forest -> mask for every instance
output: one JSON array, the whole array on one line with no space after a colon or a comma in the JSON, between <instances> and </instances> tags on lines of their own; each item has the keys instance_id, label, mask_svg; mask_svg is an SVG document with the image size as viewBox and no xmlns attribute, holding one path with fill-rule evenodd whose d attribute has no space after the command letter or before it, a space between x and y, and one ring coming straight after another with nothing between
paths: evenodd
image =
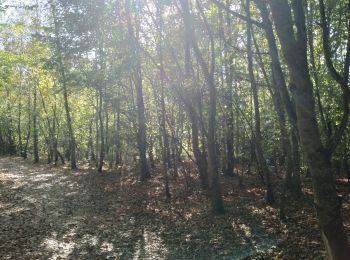
<instances>
[{"instance_id":1,"label":"forest","mask_svg":"<svg viewBox=\"0 0 350 260\"><path fill-rule=\"evenodd\" d=\"M350 2L344 0L0 0L0 259L319 259L350 260L350 127L349 123L350 105Z\"/></svg>"}]
</instances>

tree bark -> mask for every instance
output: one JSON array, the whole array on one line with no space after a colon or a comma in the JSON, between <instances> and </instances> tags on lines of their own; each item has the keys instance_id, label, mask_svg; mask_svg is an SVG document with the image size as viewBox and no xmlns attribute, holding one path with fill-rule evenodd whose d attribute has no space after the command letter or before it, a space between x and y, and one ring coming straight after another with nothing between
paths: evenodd
<instances>
[{"instance_id":1,"label":"tree bark","mask_svg":"<svg viewBox=\"0 0 350 260\"><path fill-rule=\"evenodd\" d=\"M37 117L38 114L37 109L37 86L35 82L34 84L33 109L33 149L34 159L34 163L38 163L39 162L39 158L38 141L38 136Z\"/></svg>"},{"instance_id":2,"label":"tree bark","mask_svg":"<svg viewBox=\"0 0 350 260\"><path fill-rule=\"evenodd\" d=\"M261 170L264 177L264 181L266 186L266 202L271 205L275 203L274 195L270 178L270 173L263 154L261 129L260 118L259 104L258 95L258 91L255 79L253 68L252 35L251 29L251 24L247 21L247 50L248 68L249 76L251 84L252 91L254 104L255 126L255 151L260 170ZM246 9L247 17L250 18L250 0L247 0L246 5Z\"/></svg>"},{"instance_id":3,"label":"tree bark","mask_svg":"<svg viewBox=\"0 0 350 260\"><path fill-rule=\"evenodd\" d=\"M322 237L324 241L328 255L330 259L338 260L349 259L350 251L346 234L344 228L341 215L341 203L337 196L331 168L330 159L325 148L323 147L316 119L315 105L312 90L312 84L309 72L307 57L307 45L305 19L305 14L301 1L294 1L293 9L295 24L293 22L291 8L287 0L270 0L269 2L272 11L272 15L281 44L282 51L286 61L289 70L292 89L296 107L297 117L297 125L299 132L300 139L307 163L311 171L314 193L314 198L318 221L321 229ZM295 25L297 29L297 35L295 35L294 28Z\"/></svg>"},{"instance_id":4,"label":"tree bark","mask_svg":"<svg viewBox=\"0 0 350 260\"><path fill-rule=\"evenodd\" d=\"M100 174L102 171L104 162L105 150L105 145L104 126L103 117L102 113L103 105L103 95L102 86L100 86L98 92L99 97L98 114L99 121L100 139L100 149L98 166L97 170Z\"/></svg>"},{"instance_id":5,"label":"tree bark","mask_svg":"<svg viewBox=\"0 0 350 260\"><path fill-rule=\"evenodd\" d=\"M170 161L170 151L169 144L168 135L166 127L166 110L165 106L164 87L165 82L164 81L165 75L163 61L163 50L162 46L163 36L163 31L162 4L160 0L157 5L158 30L158 34L159 39L158 44L158 53L160 65L159 71L160 81L160 94L161 116L161 123L160 127L161 131L163 144L162 147L163 167L165 195L168 200L171 196L169 186L168 170L171 166Z\"/></svg>"},{"instance_id":6,"label":"tree bark","mask_svg":"<svg viewBox=\"0 0 350 260\"><path fill-rule=\"evenodd\" d=\"M137 109L138 123L138 146L140 158L140 180L143 181L151 177L149 167L147 162L146 153L147 138L146 135L146 126L145 111L143 95L142 76L141 64L140 55L140 49L138 39L138 32L135 32L132 23L130 11L130 0L126 0L126 11L128 31L132 54L134 61L133 67L134 73L134 79L136 90Z\"/></svg>"},{"instance_id":7,"label":"tree bark","mask_svg":"<svg viewBox=\"0 0 350 260\"><path fill-rule=\"evenodd\" d=\"M188 0L180 0L181 7L182 7L184 23L185 23L185 29L190 40L191 45L194 51L196 57L203 73L208 90L209 94L209 119L207 140L208 154L208 170L211 189L212 204L213 210L215 214L224 214L224 207L221 192L218 170L216 154L216 142L215 138L216 116L216 108L217 96L213 72L213 68L215 60L213 45L214 45L213 40L211 33L209 33L210 37L211 47L211 70L209 70L209 67L203 56L196 39L191 16L189 8ZM204 15L203 14L202 10L199 11ZM196 4L199 4L198 0ZM198 9L201 9L200 5Z\"/></svg>"},{"instance_id":8,"label":"tree bark","mask_svg":"<svg viewBox=\"0 0 350 260\"><path fill-rule=\"evenodd\" d=\"M64 67L62 53L62 48L60 38L59 26L56 14L56 6L52 0L50 2L53 19L54 27L55 38L56 50L58 58L58 69L60 74L60 78L63 90L64 105L66 116L66 121L68 130L69 138L69 143L70 165L72 170L77 169L76 158L76 143L73 129L69 104L67 85L66 73Z\"/></svg>"}]
</instances>

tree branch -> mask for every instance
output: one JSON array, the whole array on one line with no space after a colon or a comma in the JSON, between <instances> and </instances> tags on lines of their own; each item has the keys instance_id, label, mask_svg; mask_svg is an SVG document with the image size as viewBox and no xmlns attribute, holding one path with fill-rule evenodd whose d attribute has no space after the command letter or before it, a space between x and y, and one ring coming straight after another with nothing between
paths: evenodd
<instances>
[{"instance_id":1,"label":"tree branch","mask_svg":"<svg viewBox=\"0 0 350 260\"><path fill-rule=\"evenodd\" d=\"M216 0L211 0L216 6L223 9L230 14L244 21L252 24L260 28L264 29L265 25L261 22L255 20L251 18L249 18L234 11L229 8L222 3Z\"/></svg>"}]
</instances>

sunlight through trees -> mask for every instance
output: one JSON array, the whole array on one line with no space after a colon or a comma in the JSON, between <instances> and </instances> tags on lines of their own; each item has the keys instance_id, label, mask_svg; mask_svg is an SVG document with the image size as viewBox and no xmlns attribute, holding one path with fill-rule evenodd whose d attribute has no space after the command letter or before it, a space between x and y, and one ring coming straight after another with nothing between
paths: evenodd
<instances>
[{"instance_id":1,"label":"sunlight through trees","mask_svg":"<svg viewBox=\"0 0 350 260\"><path fill-rule=\"evenodd\" d=\"M342 215L344 194L339 193L339 185L350 185L341 179L350 178L350 131L349 127L350 101L349 75L350 59L350 5L348 1L314 0L204 0L38 0L16 1L0 0L0 154L4 156L19 156L40 166L42 162L55 166L68 165L73 174L87 168L100 174L111 172L122 175L130 172L139 180L133 185L145 187L156 178L160 178L163 196L170 206L180 187L185 187L189 194L195 190L210 198L213 223L217 215L229 215L230 201L227 194L232 191L253 188L244 186L254 175L256 188L261 189L266 205L278 209L280 221L288 222L289 217L288 209L298 201L307 201L313 205L324 245L329 259L349 259L350 250ZM305 189L312 183L312 201ZM227 184L232 181L238 184L227 191ZM248 232L250 227L235 224ZM152 231L145 231L145 236L152 237Z\"/></svg>"}]
</instances>

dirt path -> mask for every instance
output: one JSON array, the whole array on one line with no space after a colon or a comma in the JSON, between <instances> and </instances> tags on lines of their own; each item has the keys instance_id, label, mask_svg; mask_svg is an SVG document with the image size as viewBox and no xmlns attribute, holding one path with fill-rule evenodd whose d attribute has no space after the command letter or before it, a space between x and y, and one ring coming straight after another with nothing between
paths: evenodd
<instances>
[{"instance_id":1,"label":"dirt path","mask_svg":"<svg viewBox=\"0 0 350 260\"><path fill-rule=\"evenodd\" d=\"M72 174L69 170L41 165L35 165L17 158L0 158L0 259L215 259L240 259L257 257L263 255L278 255L286 251L278 246L285 244L289 230L279 222L276 209L265 207L261 193L258 189L247 189L239 193L225 192L225 199L228 213L221 217L215 217L208 214L209 200L199 191L188 192L180 188L172 189L173 196L170 204L164 201L161 186L161 181L157 182L157 176L147 185L140 185L132 175L119 175L111 173L97 174L82 170ZM303 259L298 253L283 259ZM316 250L321 246L319 241L312 241ZM290 244L291 250L302 250L296 245ZM318 234L308 233L312 240ZM307 242L301 241L301 245Z\"/></svg>"},{"instance_id":2,"label":"dirt path","mask_svg":"<svg viewBox=\"0 0 350 260\"><path fill-rule=\"evenodd\" d=\"M91 190L90 177L81 173L71 174L61 169L40 165L34 166L19 159L0 158L0 165L0 245L1 259L79 259L104 259L109 257L114 258L118 256L111 237L105 235L106 239L100 239L102 235L114 233L114 237L118 237L123 230L123 222L116 223L114 219L119 217L111 213L117 205L117 194L113 195L106 192L105 196L101 196L102 191L98 189ZM110 205L111 201L116 203Z\"/></svg>"}]
</instances>

